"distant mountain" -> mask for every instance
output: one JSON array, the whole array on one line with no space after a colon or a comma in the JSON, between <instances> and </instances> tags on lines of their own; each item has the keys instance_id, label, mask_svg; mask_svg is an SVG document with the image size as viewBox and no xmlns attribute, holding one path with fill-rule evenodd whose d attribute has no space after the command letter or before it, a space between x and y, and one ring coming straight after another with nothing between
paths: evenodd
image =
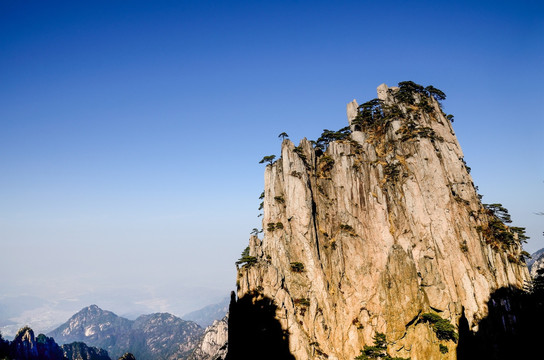
<instances>
[{"instance_id":1,"label":"distant mountain","mask_svg":"<svg viewBox=\"0 0 544 360\"><path fill-rule=\"evenodd\" d=\"M120 317L112 312L103 310L94 304L83 309L74 315L66 322L48 334L61 343L66 343L78 341L107 350L112 358L117 358L128 352L132 353L138 360L175 359L185 359L196 345L203 332L202 328L194 322L186 321L167 313L158 313L140 316L134 321Z\"/></svg>"},{"instance_id":2,"label":"distant mountain","mask_svg":"<svg viewBox=\"0 0 544 360\"><path fill-rule=\"evenodd\" d=\"M531 258L527 263L531 275L534 279L535 278L539 269L543 269L544 267L544 248L543 248L532 254L531 253Z\"/></svg>"},{"instance_id":3,"label":"distant mountain","mask_svg":"<svg viewBox=\"0 0 544 360\"><path fill-rule=\"evenodd\" d=\"M140 360L153 359L185 359L192 351L197 344L204 330L197 323L183 320L173 315L166 313L156 313L138 317L133 323L131 335L133 340L128 349L132 353Z\"/></svg>"},{"instance_id":4,"label":"distant mountain","mask_svg":"<svg viewBox=\"0 0 544 360\"><path fill-rule=\"evenodd\" d=\"M42 333L46 334L56 328L81 309L91 304L97 304L103 309L109 310L120 316L133 321L140 315L158 312L167 312L185 319L181 315L215 302L219 302L228 292L219 289L202 287L185 287L171 280L146 286L128 285L115 289L92 288L67 295L58 293L53 285L50 293L37 294L35 289L30 289L31 294L25 295L28 289L17 285L3 284L0 293L0 330L4 338L12 340L19 329L26 325L30 325L36 334Z\"/></svg>"},{"instance_id":5,"label":"distant mountain","mask_svg":"<svg viewBox=\"0 0 544 360\"><path fill-rule=\"evenodd\" d=\"M225 297L220 303L209 305L199 310L194 311L182 316L183 319L193 321L205 328L209 326L214 323L214 321L223 319L228 311L230 299L229 297Z\"/></svg>"},{"instance_id":6,"label":"distant mountain","mask_svg":"<svg viewBox=\"0 0 544 360\"><path fill-rule=\"evenodd\" d=\"M118 316L112 312L103 310L94 304L81 310L70 318L68 321L49 333L47 334L63 344L78 341L84 341L85 343L104 348L113 356L116 356L110 350L110 348L117 347L127 347L129 343L117 340L118 334L130 333L132 322L129 320ZM101 346L106 343L108 346Z\"/></svg>"}]
</instances>

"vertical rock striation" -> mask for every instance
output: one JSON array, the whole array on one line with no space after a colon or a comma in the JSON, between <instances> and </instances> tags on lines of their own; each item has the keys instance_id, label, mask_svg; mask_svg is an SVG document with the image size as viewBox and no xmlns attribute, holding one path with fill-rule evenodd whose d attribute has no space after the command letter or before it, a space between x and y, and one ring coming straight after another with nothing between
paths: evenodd
<instances>
[{"instance_id":1,"label":"vertical rock striation","mask_svg":"<svg viewBox=\"0 0 544 360\"><path fill-rule=\"evenodd\" d=\"M263 227L264 235L262 240L254 236L250 238L249 255L257 260L240 267L238 273L238 299L249 295L273 300L277 309L274 315L288 335L289 349L296 359L353 359L365 345L371 345L377 332L386 334L389 355L417 359L456 359L456 338L440 335L423 315L431 313L456 326L462 316L472 331L476 331L480 320L487 315L487 303L493 290L508 286L521 287L529 277L526 266L520 258L521 246L515 240L503 244L490 227L492 215L482 206L451 125L432 92L403 92L403 88L389 88L384 84L378 87L378 99L360 106L354 101L347 106L350 131L323 146L316 146L304 138L297 147L289 140L283 140L280 159L266 167Z\"/></svg>"}]
</instances>

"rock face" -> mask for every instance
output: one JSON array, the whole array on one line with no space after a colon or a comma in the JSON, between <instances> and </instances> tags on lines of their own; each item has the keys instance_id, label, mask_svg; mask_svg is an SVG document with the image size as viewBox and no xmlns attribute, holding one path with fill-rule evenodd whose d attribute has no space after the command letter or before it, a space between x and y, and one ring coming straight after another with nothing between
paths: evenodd
<instances>
[{"instance_id":1,"label":"rock face","mask_svg":"<svg viewBox=\"0 0 544 360\"><path fill-rule=\"evenodd\" d=\"M102 310L97 305L92 305L83 309L72 317L64 324L48 334L63 344L75 341L81 342L107 350L112 358L117 358L128 352L132 353L138 360L157 359L185 359L196 345L203 331L196 323L183 320L173 315L165 313L159 313L141 316L133 321L120 317L109 311Z\"/></svg>"},{"instance_id":2,"label":"rock face","mask_svg":"<svg viewBox=\"0 0 544 360\"><path fill-rule=\"evenodd\" d=\"M189 356L188 360L221 360L225 359L228 347L228 314L221 320L217 320L205 330L205 332L199 343L190 356Z\"/></svg>"},{"instance_id":3,"label":"rock face","mask_svg":"<svg viewBox=\"0 0 544 360\"><path fill-rule=\"evenodd\" d=\"M441 335L423 314L433 314L455 328L462 317L471 331L477 331L479 322L487 315L487 303L493 291L507 286L520 287L530 276L520 256L521 246L515 241L503 243L490 225L497 218L482 206L451 125L435 97L424 91L408 92L403 88L389 88L384 84L378 88L379 99L359 107L355 101L347 105L350 134L316 147L304 138L297 147L289 140L283 140L280 159L265 168L263 239L252 236L249 245L249 259L238 270L238 298L271 299L276 306L275 317L283 329L290 353L297 359L354 359L365 345L372 345L376 333L386 334L388 352L394 357L409 357L413 360L456 359L456 334Z\"/></svg>"}]
</instances>

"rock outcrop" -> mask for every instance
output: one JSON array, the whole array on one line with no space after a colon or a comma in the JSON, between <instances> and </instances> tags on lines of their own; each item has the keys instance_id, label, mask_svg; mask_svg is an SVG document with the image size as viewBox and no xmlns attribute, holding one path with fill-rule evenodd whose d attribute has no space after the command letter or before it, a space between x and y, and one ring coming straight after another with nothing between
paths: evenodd
<instances>
[{"instance_id":1,"label":"rock outcrop","mask_svg":"<svg viewBox=\"0 0 544 360\"><path fill-rule=\"evenodd\" d=\"M223 319L214 321L205 331L203 336L191 355L188 358L188 360L221 360L225 359L228 347L228 313Z\"/></svg>"},{"instance_id":2,"label":"rock outcrop","mask_svg":"<svg viewBox=\"0 0 544 360\"><path fill-rule=\"evenodd\" d=\"M32 329L26 326L18 331L14 339L11 343L12 352L12 356L22 359L38 359L38 346Z\"/></svg>"},{"instance_id":3,"label":"rock outcrop","mask_svg":"<svg viewBox=\"0 0 544 360\"><path fill-rule=\"evenodd\" d=\"M0 359L33 360L111 360L108 354L105 350L92 347L88 347L85 343L76 342L59 346L53 338L40 334L34 338L34 333L32 329L26 326L19 330L16 336L12 342L4 341L0 335Z\"/></svg>"},{"instance_id":4,"label":"rock outcrop","mask_svg":"<svg viewBox=\"0 0 544 360\"><path fill-rule=\"evenodd\" d=\"M289 140L283 140L280 159L267 166L265 172L263 239L252 236L249 243L249 255L238 270L238 299L253 297L253 303L269 298L276 307L274 316L284 330L290 353L297 359L353 360L366 345L372 345L376 334L385 333L388 351L392 357L409 357L413 360L456 359L457 326L462 317L471 331L477 331L479 323L488 313L487 303L493 291L506 287L521 288L529 276L521 255L521 245L507 227L502 228L508 241L495 232L496 216L481 204L450 122L441 110L439 90L429 87L425 89L389 88L384 84L377 89L379 98L360 106L354 101L347 105L349 129L327 135L315 144L303 139L297 147ZM438 322L450 330L448 336L437 331Z\"/></svg>"},{"instance_id":5,"label":"rock outcrop","mask_svg":"<svg viewBox=\"0 0 544 360\"><path fill-rule=\"evenodd\" d=\"M88 346L84 343L80 342L72 342L74 343L66 344L62 345L62 349L67 359L78 360L111 360L106 350L90 346Z\"/></svg>"},{"instance_id":6,"label":"rock outcrop","mask_svg":"<svg viewBox=\"0 0 544 360\"><path fill-rule=\"evenodd\" d=\"M74 359L74 358L66 356L63 349L57 344L53 338L45 336L44 334L40 334L36 337L36 341L38 349L38 355L39 359L46 360L63 360L65 357L70 360ZM109 359L103 359L108 360Z\"/></svg>"}]
</instances>

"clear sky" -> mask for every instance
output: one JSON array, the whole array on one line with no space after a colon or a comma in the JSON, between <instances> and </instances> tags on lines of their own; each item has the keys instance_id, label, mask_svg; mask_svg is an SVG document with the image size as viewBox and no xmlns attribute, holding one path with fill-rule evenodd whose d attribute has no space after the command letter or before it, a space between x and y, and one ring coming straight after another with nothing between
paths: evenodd
<instances>
[{"instance_id":1,"label":"clear sky","mask_svg":"<svg viewBox=\"0 0 544 360\"><path fill-rule=\"evenodd\" d=\"M296 144L303 136L315 140L324 128L337 129L346 125L345 104L355 98L361 103L375 97L378 84L411 80L446 92L445 111L455 115L454 127L485 203L500 202L510 210L515 225L527 227L531 239L525 248L531 252L544 247L544 208L544 88L544 3L540 1L204 1L41 1L1 0L0 11L0 297L27 295L57 301L76 298L83 303L146 289L145 310L174 311L168 296L182 300L202 292L204 301L177 309L179 315L226 295L235 285L234 263L247 242L251 228L260 227L257 208L263 185L263 167L257 163L265 155L280 153L279 133L285 131ZM119 303L110 310L124 312Z\"/></svg>"}]
</instances>

